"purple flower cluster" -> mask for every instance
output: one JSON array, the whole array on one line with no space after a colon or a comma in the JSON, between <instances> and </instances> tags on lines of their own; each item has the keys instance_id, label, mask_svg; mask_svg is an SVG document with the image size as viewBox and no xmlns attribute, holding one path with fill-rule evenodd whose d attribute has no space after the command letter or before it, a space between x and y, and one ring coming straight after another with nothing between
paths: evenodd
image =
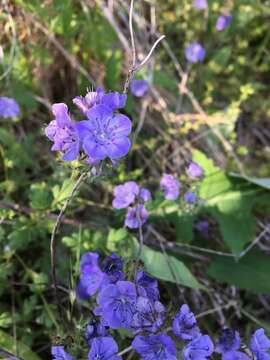
<instances>
[{"instance_id":1,"label":"purple flower cluster","mask_svg":"<svg viewBox=\"0 0 270 360\"><path fill-rule=\"evenodd\" d=\"M164 173L160 181L160 187L162 191L163 189L165 199L170 200L176 200L178 197L180 193L180 187L181 187L180 183L177 178L170 174Z\"/></svg>"},{"instance_id":2,"label":"purple flower cluster","mask_svg":"<svg viewBox=\"0 0 270 360\"><path fill-rule=\"evenodd\" d=\"M85 338L89 348L88 360L122 360L116 341L112 336L112 330L127 329L134 337L131 346L139 355L140 360L175 360L179 358L186 360L208 360L214 352L221 355L221 360L252 360L248 354L252 354L257 360L270 360L270 341L262 328L255 331L251 338L248 351L244 352L245 348L241 346L241 340L238 332L227 328L223 329L219 339L215 345L209 336L201 333L195 316L190 310L187 304L183 304L172 321L172 327L168 329L169 313L161 303L157 280L150 276L141 269L136 272L133 280L125 280L125 275L123 271L123 260L116 254L106 257L103 262L99 262L99 254L88 252L81 257L81 277L78 287L85 276L83 288L87 289L85 300L96 294L95 300L97 305L93 312L95 316L86 327ZM74 360L72 356L65 351L63 346L52 346L53 360ZM180 340L185 343L179 355L179 349L176 345L176 340Z\"/></svg>"},{"instance_id":3,"label":"purple flower cluster","mask_svg":"<svg viewBox=\"0 0 270 360\"><path fill-rule=\"evenodd\" d=\"M144 80L139 80L133 79L135 80L132 80L130 88L133 95L137 97L141 97L145 96L149 89L149 87L148 83Z\"/></svg>"},{"instance_id":4,"label":"purple flower cluster","mask_svg":"<svg viewBox=\"0 0 270 360\"><path fill-rule=\"evenodd\" d=\"M193 0L192 5L195 8L199 10L203 10L208 8L208 5L207 0Z\"/></svg>"},{"instance_id":5,"label":"purple flower cluster","mask_svg":"<svg viewBox=\"0 0 270 360\"><path fill-rule=\"evenodd\" d=\"M53 142L52 151L60 151L64 154L62 159L66 161L71 161L78 158L80 151L84 151L90 164L96 164L105 159L108 158L114 161L125 156L129 151L131 144L129 137L132 126L130 119L126 116L115 111L125 106L127 95L114 92L106 93L100 87L95 91L88 92L85 97L80 96L73 99L73 102L87 119L76 123L72 121L69 115L67 105L63 103L53 104L52 111L55 118L45 129L46 136Z\"/></svg>"},{"instance_id":6,"label":"purple flower cluster","mask_svg":"<svg viewBox=\"0 0 270 360\"><path fill-rule=\"evenodd\" d=\"M0 97L0 117L7 118L11 117L15 117L19 115L20 111L19 105L18 104L15 99L7 97Z\"/></svg>"},{"instance_id":7,"label":"purple flower cluster","mask_svg":"<svg viewBox=\"0 0 270 360\"><path fill-rule=\"evenodd\" d=\"M223 14L219 16L216 23L216 29L217 31L221 31L227 28L230 24L232 20L232 16L230 15Z\"/></svg>"},{"instance_id":8,"label":"purple flower cluster","mask_svg":"<svg viewBox=\"0 0 270 360\"><path fill-rule=\"evenodd\" d=\"M121 185L116 186L114 189L114 198L112 204L114 208L119 209L128 208L126 213L125 224L128 228L135 229L133 228L138 228L143 225L146 221L148 217L148 212L143 204L151 200L151 194L149 190L145 188L141 188L133 181L128 181ZM134 205L131 208L130 205Z\"/></svg>"},{"instance_id":9,"label":"purple flower cluster","mask_svg":"<svg viewBox=\"0 0 270 360\"><path fill-rule=\"evenodd\" d=\"M200 43L194 42L193 42L189 44L185 50L185 56L189 63L196 63L203 60L205 56L205 51L203 47Z\"/></svg>"}]
</instances>

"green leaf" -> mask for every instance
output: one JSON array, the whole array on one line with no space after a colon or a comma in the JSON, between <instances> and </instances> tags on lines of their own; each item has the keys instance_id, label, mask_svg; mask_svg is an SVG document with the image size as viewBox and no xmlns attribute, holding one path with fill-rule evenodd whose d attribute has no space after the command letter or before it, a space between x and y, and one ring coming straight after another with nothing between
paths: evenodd
<instances>
[{"instance_id":1,"label":"green leaf","mask_svg":"<svg viewBox=\"0 0 270 360\"><path fill-rule=\"evenodd\" d=\"M53 203L55 205L59 205L63 203L70 195L72 191L75 181L72 179L66 179L63 183L61 187L58 185L54 186L52 191L53 191L54 200Z\"/></svg>"},{"instance_id":2,"label":"green leaf","mask_svg":"<svg viewBox=\"0 0 270 360\"><path fill-rule=\"evenodd\" d=\"M231 176L234 177L243 179L249 182L264 188L270 190L270 178L261 178L251 177L243 176L239 174L234 173L230 173Z\"/></svg>"},{"instance_id":3,"label":"green leaf","mask_svg":"<svg viewBox=\"0 0 270 360\"><path fill-rule=\"evenodd\" d=\"M169 255L164 254L158 251L155 251L145 245L141 255L141 259L144 263L146 270L153 276L163 280L171 282L176 283L189 287L197 289L202 287L190 271L185 265L185 264L174 257Z\"/></svg>"},{"instance_id":4,"label":"green leaf","mask_svg":"<svg viewBox=\"0 0 270 360\"><path fill-rule=\"evenodd\" d=\"M17 341L18 356L24 359L31 360L41 360L41 358L33 352L31 350L28 346L19 341ZM14 349L13 345L14 345L13 337L1 330L0 331L0 346L5 350L9 352L14 353Z\"/></svg>"},{"instance_id":5,"label":"green leaf","mask_svg":"<svg viewBox=\"0 0 270 360\"><path fill-rule=\"evenodd\" d=\"M29 198L30 200L31 207L37 210L43 210L48 209L52 201L52 195L50 191L47 187L45 183L39 183L35 184L32 184L30 188Z\"/></svg>"},{"instance_id":6,"label":"green leaf","mask_svg":"<svg viewBox=\"0 0 270 360\"><path fill-rule=\"evenodd\" d=\"M208 269L208 274L221 283L230 284L249 291L253 293L261 293L270 294L270 284L269 280L270 266L269 256L259 251L253 251L249 253L238 262L232 258L216 257Z\"/></svg>"},{"instance_id":7,"label":"green leaf","mask_svg":"<svg viewBox=\"0 0 270 360\"><path fill-rule=\"evenodd\" d=\"M195 220L196 216L196 215L190 213L186 213L179 211L174 221L176 229L176 238L177 242L186 243L188 243L192 241L193 235L193 224Z\"/></svg>"}]
</instances>

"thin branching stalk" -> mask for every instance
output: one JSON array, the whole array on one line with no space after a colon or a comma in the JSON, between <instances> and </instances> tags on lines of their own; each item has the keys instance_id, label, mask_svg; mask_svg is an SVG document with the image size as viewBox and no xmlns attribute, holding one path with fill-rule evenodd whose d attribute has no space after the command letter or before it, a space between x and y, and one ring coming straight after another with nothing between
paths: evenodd
<instances>
[{"instance_id":1,"label":"thin branching stalk","mask_svg":"<svg viewBox=\"0 0 270 360\"><path fill-rule=\"evenodd\" d=\"M66 200L60 211L59 215L58 215L52 231L50 243L51 267L52 280L56 298L58 307L59 309L61 308L60 304L60 300L58 297L57 287L56 270L56 235L60 225L65 212L68 206L81 184L85 179L87 175L86 173L82 173L77 180L73 187L69 197Z\"/></svg>"}]
</instances>

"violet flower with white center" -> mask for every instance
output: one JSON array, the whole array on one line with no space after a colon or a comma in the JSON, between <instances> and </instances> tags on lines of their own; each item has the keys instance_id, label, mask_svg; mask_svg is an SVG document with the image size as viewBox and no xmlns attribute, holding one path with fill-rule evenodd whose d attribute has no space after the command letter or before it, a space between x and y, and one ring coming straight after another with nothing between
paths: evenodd
<instances>
[{"instance_id":1,"label":"violet flower with white center","mask_svg":"<svg viewBox=\"0 0 270 360\"><path fill-rule=\"evenodd\" d=\"M198 42L193 42L192 44L191 42L185 50L185 56L187 60L191 63L196 63L203 60L205 56L205 51L201 44L197 43Z\"/></svg>"},{"instance_id":2,"label":"violet flower with white center","mask_svg":"<svg viewBox=\"0 0 270 360\"><path fill-rule=\"evenodd\" d=\"M45 133L48 138L54 143L51 149L53 151L60 151L64 153L62 160L66 161L70 161L74 160L78 157L80 149L80 144L78 132L75 124L71 120L68 113L68 108L66 104L62 103L57 103L52 105L52 111L55 117L55 120L51 121L45 129Z\"/></svg>"},{"instance_id":3,"label":"violet flower with white center","mask_svg":"<svg viewBox=\"0 0 270 360\"><path fill-rule=\"evenodd\" d=\"M143 97L148 92L149 88L149 87L148 83L144 80L139 80L133 79L130 86L131 92L132 94L137 97Z\"/></svg>"},{"instance_id":4,"label":"violet flower with white center","mask_svg":"<svg viewBox=\"0 0 270 360\"><path fill-rule=\"evenodd\" d=\"M147 336L136 336L132 343L132 347L136 352L140 354L142 360L177 360L177 354L176 347L172 339L167 334L161 333L157 335Z\"/></svg>"},{"instance_id":5,"label":"violet flower with white center","mask_svg":"<svg viewBox=\"0 0 270 360\"><path fill-rule=\"evenodd\" d=\"M158 301L152 302L149 298L145 297L139 296L137 300L136 307L136 313L134 314L132 326L134 330L138 331L142 331L154 333L158 331L163 324L165 317L165 307Z\"/></svg>"},{"instance_id":6,"label":"violet flower with white center","mask_svg":"<svg viewBox=\"0 0 270 360\"><path fill-rule=\"evenodd\" d=\"M135 285L131 282L127 281L119 281L115 284L111 284L102 288L97 297L97 303L101 311L102 317L110 327L114 329L123 328L130 329L132 324L133 319L136 309L135 310L137 296L136 289Z\"/></svg>"},{"instance_id":7,"label":"violet flower with white center","mask_svg":"<svg viewBox=\"0 0 270 360\"><path fill-rule=\"evenodd\" d=\"M125 219L125 226L132 229L138 228L144 224L149 216L147 211L144 205L142 204L138 204L134 207L132 207L128 208L127 213Z\"/></svg>"},{"instance_id":8,"label":"violet flower with white center","mask_svg":"<svg viewBox=\"0 0 270 360\"><path fill-rule=\"evenodd\" d=\"M132 125L130 120L127 116L120 114L113 115L113 111L109 107L102 105L97 105L89 110L87 113L88 120L84 120L79 122L76 127L77 127L80 139L82 142L82 147L91 160L98 162L106 158L110 158L111 160L118 159L126 155L129 151L131 144L130 140L128 137L131 131Z\"/></svg>"},{"instance_id":9,"label":"violet flower with white center","mask_svg":"<svg viewBox=\"0 0 270 360\"><path fill-rule=\"evenodd\" d=\"M216 30L218 31L222 31L227 28L230 24L232 20L232 16L231 15L227 15L223 14L219 16L216 23Z\"/></svg>"},{"instance_id":10,"label":"violet flower with white center","mask_svg":"<svg viewBox=\"0 0 270 360\"><path fill-rule=\"evenodd\" d=\"M88 111L92 108L98 105L103 105L114 111L120 108L124 108L126 103L127 98L127 94L121 94L117 92L111 92L107 93L101 88L97 88L96 91L91 91L87 93L85 97L81 96L78 96L73 99L73 103L81 110L83 114L87 115Z\"/></svg>"},{"instance_id":11,"label":"violet flower with white center","mask_svg":"<svg viewBox=\"0 0 270 360\"><path fill-rule=\"evenodd\" d=\"M20 111L19 105L18 104L15 99L7 97L0 97L0 117L7 118L11 117L15 117L19 115Z\"/></svg>"},{"instance_id":12,"label":"violet flower with white center","mask_svg":"<svg viewBox=\"0 0 270 360\"><path fill-rule=\"evenodd\" d=\"M214 350L214 345L211 339L208 335L200 335L196 337L189 343L183 348L182 354L183 360L206 360L210 357Z\"/></svg>"},{"instance_id":13,"label":"violet flower with white center","mask_svg":"<svg viewBox=\"0 0 270 360\"><path fill-rule=\"evenodd\" d=\"M118 346L114 339L111 337L98 337L100 338L95 338L92 342L90 350L88 356L88 360L121 360L122 358L123 357L117 355L118 351Z\"/></svg>"},{"instance_id":14,"label":"violet flower with white center","mask_svg":"<svg viewBox=\"0 0 270 360\"><path fill-rule=\"evenodd\" d=\"M162 176L160 183L160 187L162 191L163 190L165 198L165 199L170 200L175 200L178 198L180 191L180 183L177 178L176 178L172 175L164 173Z\"/></svg>"},{"instance_id":15,"label":"violet flower with white center","mask_svg":"<svg viewBox=\"0 0 270 360\"><path fill-rule=\"evenodd\" d=\"M133 181L128 181L121 185L116 186L114 189L114 199L112 204L114 208L118 209L127 208L127 207L135 202L136 197L139 193L139 186Z\"/></svg>"}]
</instances>

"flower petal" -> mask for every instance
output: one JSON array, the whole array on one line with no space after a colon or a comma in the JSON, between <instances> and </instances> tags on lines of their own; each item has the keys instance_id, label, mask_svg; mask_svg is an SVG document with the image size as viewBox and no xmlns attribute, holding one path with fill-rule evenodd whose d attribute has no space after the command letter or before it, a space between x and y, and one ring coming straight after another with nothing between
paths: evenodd
<instances>
[{"instance_id":1,"label":"flower petal","mask_svg":"<svg viewBox=\"0 0 270 360\"><path fill-rule=\"evenodd\" d=\"M107 146L107 154L111 159L120 158L126 155L129 151L131 144L131 143L128 137L122 137L114 139L113 143Z\"/></svg>"},{"instance_id":2,"label":"flower petal","mask_svg":"<svg viewBox=\"0 0 270 360\"><path fill-rule=\"evenodd\" d=\"M62 103L56 103L52 105L52 111L54 115L58 126L63 127L71 124L71 120L68 114L68 108L66 104Z\"/></svg>"},{"instance_id":3,"label":"flower petal","mask_svg":"<svg viewBox=\"0 0 270 360\"><path fill-rule=\"evenodd\" d=\"M97 160L101 160L105 159L108 154L107 153L107 148L103 145L101 145L92 140L92 137L89 136L84 139L83 146L84 151L87 153L90 158Z\"/></svg>"},{"instance_id":4,"label":"flower petal","mask_svg":"<svg viewBox=\"0 0 270 360\"><path fill-rule=\"evenodd\" d=\"M108 129L108 130L112 132L112 136L116 138L116 137L127 136L129 135L132 129L132 124L130 120L127 116L121 114L117 114L117 115L113 117L109 124Z\"/></svg>"}]
</instances>

